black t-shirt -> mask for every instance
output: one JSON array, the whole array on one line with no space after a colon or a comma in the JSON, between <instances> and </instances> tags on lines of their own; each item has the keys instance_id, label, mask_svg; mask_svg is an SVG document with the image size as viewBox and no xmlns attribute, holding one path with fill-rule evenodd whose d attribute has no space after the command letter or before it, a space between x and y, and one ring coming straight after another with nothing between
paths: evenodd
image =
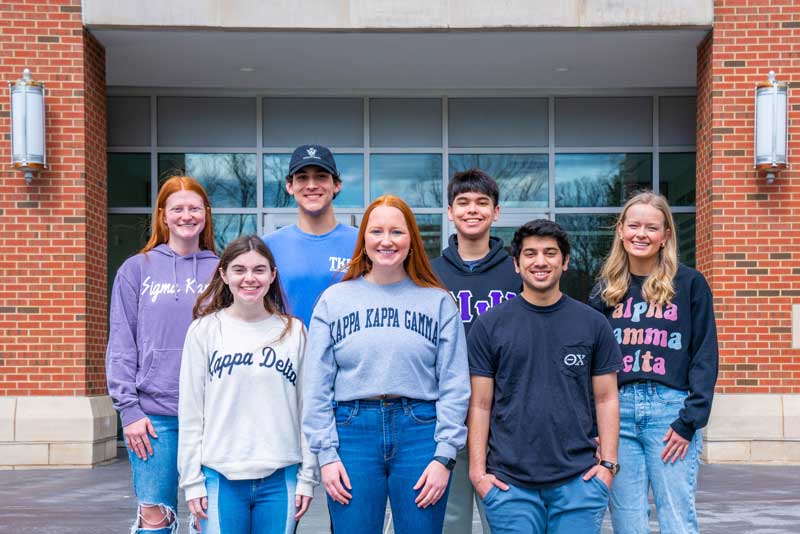
<instances>
[{"instance_id":1,"label":"black t-shirt","mask_svg":"<svg viewBox=\"0 0 800 534\"><path fill-rule=\"evenodd\" d=\"M578 475L594 464L595 444L591 437L593 423L592 412L591 377L618 371L621 367L621 353L608 323L603 315L564 294L557 303L546 307L532 305L521 296L501 304L477 318L468 336L470 374L494 378L494 394L490 424L487 471L506 482L533 489L559 485Z\"/></svg>"}]
</instances>

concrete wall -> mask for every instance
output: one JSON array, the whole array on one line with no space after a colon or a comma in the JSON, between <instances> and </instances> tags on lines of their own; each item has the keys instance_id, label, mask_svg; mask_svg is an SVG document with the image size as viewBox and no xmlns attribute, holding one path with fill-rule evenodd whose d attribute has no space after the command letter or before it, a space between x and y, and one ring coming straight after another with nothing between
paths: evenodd
<instances>
[{"instance_id":1,"label":"concrete wall","mask_svg":"<svg viewBox=\"0 0 800 534\"><path fill-rule=\"evenodd\" d=\"M367 29L389 30L400 29L548 28L661 27L711 26L713 19L713 0L559 0L497 0L488 2L480 0L278 0L267 2L260 0L142 0L134 2L127 0L83 0L84 23L90 27L119 26L126 27L178 27L201 28L326 29L347 31Z\"/></svg>"}]
</instances>

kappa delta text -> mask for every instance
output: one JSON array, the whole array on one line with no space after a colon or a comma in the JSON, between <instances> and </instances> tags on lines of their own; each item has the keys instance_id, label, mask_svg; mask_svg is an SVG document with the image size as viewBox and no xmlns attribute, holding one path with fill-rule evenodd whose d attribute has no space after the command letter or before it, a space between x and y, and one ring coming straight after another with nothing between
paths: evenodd
<instances>
[{"instance_id":1,"label":"kappa delta text","mask_svg":"<svg viewBox=\"0 0 800 534\"><path fill-rule=\"evenodd\" d=\"M418 334L436 346L438 346L439 334L439 322L423 312L408 310L402 310L392 307L380 307L378 308L369 308L351 312L329 323L330 335L334 344L338 344L348 336L363 329L374 328L399 328L403 327Z\"/></svg>"},{"instance_id":2,"label":"kappa delta text","mask_svg":"<svg viewBox=\"0 0 800 534\"><path fill-rule=\"evenodd\" d=\"M254 365L254 355L252 352L221 354L215 350L210 359L208 365L209 383L216 379L221 379L225 376L230 376L238 366L249 367ZM264 347L261 351L260 357L261 361L257 365L258 368L263 368L272 369L276 372L280 373L286 380L294 386L296 386L297 375L292 362L288 356L284 359L279 359L275 351L272 347Z\"/></svg>"}]
</instances>

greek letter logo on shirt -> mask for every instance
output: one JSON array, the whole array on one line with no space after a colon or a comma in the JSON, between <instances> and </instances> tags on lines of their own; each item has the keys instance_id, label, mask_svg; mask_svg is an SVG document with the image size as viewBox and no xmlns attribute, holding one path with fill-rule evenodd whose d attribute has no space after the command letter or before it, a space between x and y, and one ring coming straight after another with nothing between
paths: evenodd
<instances>
[{"instance_id":1,"label":"greek letter logo on shirt","mask_svg":"<svg viewBox=\"0 0 800 534\"><path fill-rule=\"evenodd\" d=\"M570 366L585 366L585 361L587 354L576 354L570 353L565 356L563 361L565 365Z\"/></svg>"}]
</instances>

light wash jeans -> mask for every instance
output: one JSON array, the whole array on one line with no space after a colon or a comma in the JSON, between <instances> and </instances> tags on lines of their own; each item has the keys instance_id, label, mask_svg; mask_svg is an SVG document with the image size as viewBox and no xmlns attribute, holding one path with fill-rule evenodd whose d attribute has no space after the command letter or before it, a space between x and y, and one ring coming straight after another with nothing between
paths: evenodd
<instances>
[{"instance_id":1,"label":"light wash jeans","mask_svg":"<svg viewBox=\"0 0 800 534\"><path fill-rule=\"evenodd\" d=\"M434 433L436 422L436 408L434 402L402 398L396 399L337 402L335 406L335 418L340 443L338 452L352 486L350 503L344 506L328 497L328 505L333 522L334 532L344 534L381 534L384 520L387 496L391 505L395 534L441 534L447 499L447 493L434 505L421 510L414 502L420 492L412 488L433 458L435 451Z\"/></svg>"},{"instance_id":2,"label":"light wash jeans","mask_svg":"<svg viewBox=\"0 0 800 534\"><path fill-rule=\"evenodd\" d=\"M276 471L269 476L260 479L244 480L229 480L217 471L204 466L203 471L208 499L207 520L200 519L202 534L292 534L295 530L295 495L298 466L296 464ZM190 533L198 531L190 529Z\"/></svg>"},{"instance_id":3,"label":"light wash jeans","mask_svg":"<svg viewBox=\"0 0 800 534\"><path fill-rule=\"evenodd\" d=\"M131 528L131 534L171 534L177 531L177 520L176 516L178 485L177 453L178 447L178 416L148 415L158 438L149 437L154 454L145 461L138 458L134 452L128 449L129 461L132 469L134 490L137 500L137 517ZM140 528L140 506L159 506L166 517L171 517L173 521L170 526L156 529Z\"/></svg>"},{"instance_id":4,"label":"light wash jeans","mask_svg":"<svg viewBox=\"0 0 800 534\"><path fill-rule=\"evenodd\" d=\"M622 386L619 391L620 411L620 428L619 461L621 469L613 485L610 506L611 516L615 534L645 534L649 532L649 516L648 489L652 488L659 525L661 534L690 534L698 532L695 498L696 485L702 442L701 432L697 431L690 443L685 459L666 464L660 459L664 446L663 438L683 406L688 392L670 388L654 382L647 381Z\"/></svg>"},{"instance_id":5,"label":"light wash jeans","mask_svg":"<svg viewBox=\"0 0 800 534\"><path fill-rule=\"evenodd\" d=\"M493 534L599 534L606 509L608 505L609 491L604 482L596 477L584 482L581 474L559 486L542 489L529 489L509 484L509 490L505 491L493 486L482 500L486 513L487 519Z\"/></svg>"}]
</instances>

